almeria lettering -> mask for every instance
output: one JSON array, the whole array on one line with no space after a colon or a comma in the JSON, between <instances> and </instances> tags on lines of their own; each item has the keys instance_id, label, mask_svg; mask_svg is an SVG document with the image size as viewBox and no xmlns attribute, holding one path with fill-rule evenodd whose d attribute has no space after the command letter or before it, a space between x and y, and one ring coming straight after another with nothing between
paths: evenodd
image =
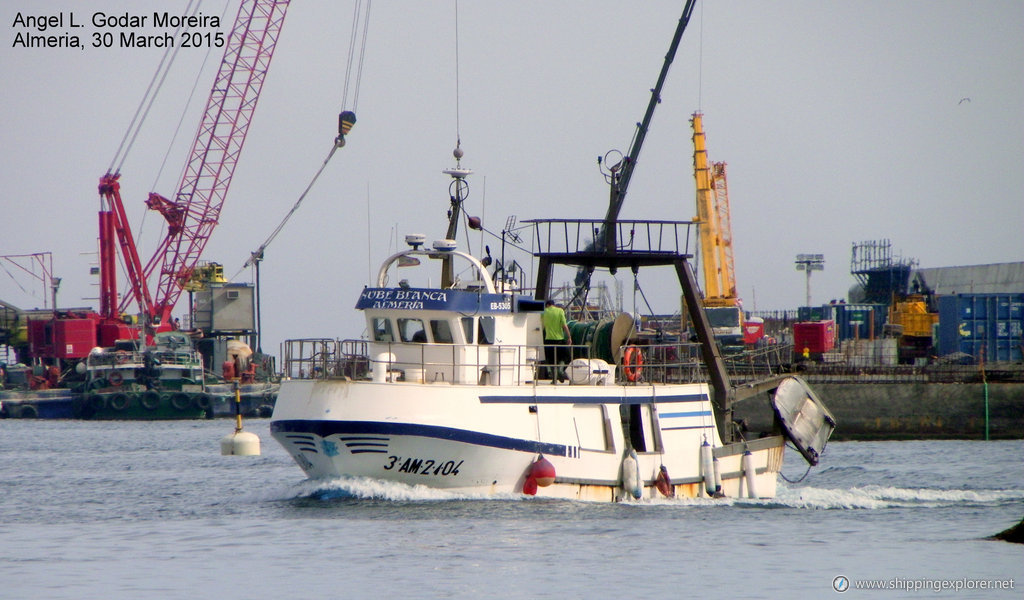
<instances>
[{"instance_id":1,"label":"almeria lettering","mask_svg":"<svg viewBox=\"0 0 1024 600\"><path fill-rule=\"evenodd\" d=\"M424 302L420 301L398 300L384 300L375 302L371 308L378 309L414 310L421 310L425 308Z\"/></svg>"},{"instance_id":2,"label":"almeria lettering","mask_svg":"<svg viewBox=\"0 0 1024 600\"><path fill-rule=\"evenodd\" d=\"M65 33L59 36L53 35L48 36L40 35L30 35L23 32L17 32L13 41L12 47L30 48L81 48L81 42L78 36Z\"/></svg>"}]
</instances>

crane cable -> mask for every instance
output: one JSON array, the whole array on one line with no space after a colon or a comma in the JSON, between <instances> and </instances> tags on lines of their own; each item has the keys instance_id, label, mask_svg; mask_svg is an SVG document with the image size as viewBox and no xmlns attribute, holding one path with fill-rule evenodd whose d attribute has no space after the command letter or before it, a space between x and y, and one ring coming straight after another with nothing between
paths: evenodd
<instances>
[{"instance_id":1,"label":"crane cable","mask_svg":"<svg viewBox=\"0 0 1024 600\"><path fill-rule=\"evenodd\" d=\"M298 209L319 178L338 149L345 145L345 136L356 122L355 114L361 83L361 76L364 62L370 11L372 0L366 0L366 11L362 12L362 0L355 2L352 31L350 36L349 53L343 90L342 107L347 106L350 81L352 74L352 67L356 57L355 45L361 12L363 14L362 39L358 54L358 64L356 68L356 79L353 91L352 110L343 110L339 116L339 133L326 157L304 190L289 211L265 241L253 252L242 267L231 279L236 279L244 270L262 260L266 248L277 236Z\"/></svg>"},{"instance_id":2,"label":"crane cable","mask_svg":"<svg viewBox=\"0 0 1024 600\"><path fill-rule=\"evenodd\" d=\"M161 88L165 81L179 50L181 46L175 46L172 54L170 45L165 51L155 71L124 135L107 171L109 173L119 173L124 163ZM193 6L193 0L189 0L184 12L195 14L199 7L200 1ZM177 39L181 26L179 24L173 35Z\"/></svg>"}]
</instances>

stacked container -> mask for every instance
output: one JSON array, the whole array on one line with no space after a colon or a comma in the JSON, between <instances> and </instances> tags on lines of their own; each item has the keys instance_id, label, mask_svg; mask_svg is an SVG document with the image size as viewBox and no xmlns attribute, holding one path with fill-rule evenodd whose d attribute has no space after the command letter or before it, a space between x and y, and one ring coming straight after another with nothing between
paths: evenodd
<instances>
[{"instance_id":1,"label":"stacked container","mask_svg":"<svg viewBox=\"0 0 1024 600\"><path fill-rule=\"evenodd\" d=\"M938 297L939 321L939 355L946 355L958 352L970 355L976 363L983 357L986 362L1021 362L1024 358L1024 294L962 294Z\"/></svg>"}]
</instances>

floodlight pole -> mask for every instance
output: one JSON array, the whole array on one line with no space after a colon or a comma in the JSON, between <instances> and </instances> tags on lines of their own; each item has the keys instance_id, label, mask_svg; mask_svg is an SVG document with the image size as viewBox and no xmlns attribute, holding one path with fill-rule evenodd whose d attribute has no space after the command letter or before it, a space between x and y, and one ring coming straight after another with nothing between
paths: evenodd
<instances>
[{"instance_id":1,"label":"floodlight pole","mask_svg":"<svg viewBox=\"0 0 1024 600\"><path fill-rule=\"evenodd\" d=\"M810 286L811 272L815 270L823 270L824 266L824 258L822 254L798 254L795 261L797 271L806 271L806 301L805 306L811 306L811 295Z\"/></svg>"}]
</instances>

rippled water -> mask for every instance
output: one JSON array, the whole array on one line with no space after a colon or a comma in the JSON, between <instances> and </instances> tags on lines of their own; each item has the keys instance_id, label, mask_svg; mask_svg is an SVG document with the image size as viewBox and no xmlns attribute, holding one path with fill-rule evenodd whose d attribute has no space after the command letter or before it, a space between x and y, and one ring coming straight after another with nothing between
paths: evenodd
<instances>
[{"instance_id":1,"label":"rippled water","mask_svg":"<svg viewBox=\"0 0 1024 600\"><path fill-rule=\"evenodd\" d=\"M1014 579L1014 590L848 592L843 595L893 597L1019 598L1024 581L1024 547L985 539L1024 518L1024 442L850 442L829 444L822 464L799 483L781 483L776 500L666 500L624 504L600 504L519 497L477 498L369 481L309 482L268 433L268 420L252 420L245 426L263 439L261 457L221 457L218 440L233 429L229 421L161 422L144 423L0 420L0 598L300 598L313 597L604 598L619 594L725 598L818 598L835 595L831 584L838 574L852 579ZM798 453L788 451L784 474L795 481L806 469Z\"/></svg>"}]
</instances>

